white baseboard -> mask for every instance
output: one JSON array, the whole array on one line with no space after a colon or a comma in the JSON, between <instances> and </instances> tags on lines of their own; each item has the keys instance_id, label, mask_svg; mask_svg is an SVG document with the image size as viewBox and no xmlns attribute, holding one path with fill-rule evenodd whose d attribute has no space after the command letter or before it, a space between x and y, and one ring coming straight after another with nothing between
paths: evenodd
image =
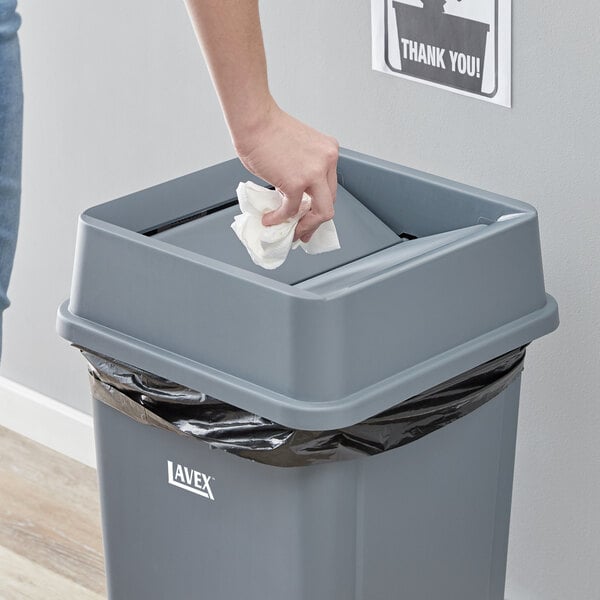
<instances>
[{"instance_id":1,"label":"white baseboard","mask_svg":"<svg viewBox=\"0 0 600 600\"><path fill-rule=\"evenodd\" d=\"M22 385L0 376L0 426L7 428L78 461L95 468L96 464L92 417Z\"/></svg>"}]
</instances>

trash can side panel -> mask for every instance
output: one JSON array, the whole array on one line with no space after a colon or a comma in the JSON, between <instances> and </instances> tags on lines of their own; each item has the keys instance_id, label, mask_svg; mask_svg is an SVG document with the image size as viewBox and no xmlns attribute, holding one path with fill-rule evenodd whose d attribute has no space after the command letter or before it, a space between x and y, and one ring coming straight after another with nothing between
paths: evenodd
<instances>
[{"instance_id":1,"label":"trash can side panel","mask_svg":"<svg viewBox=\"0 0 600 600\"><path fill-rule=\"evenodd\" d=\"M293 323L291 348L293 369L290 384L296 400L308 402L324 402L342 397L346 386L345 380L347 367L344 363L347 350L344 346L345 336L340 334L349 324L351 316L344 303L334 303L307 301L298 301L292 317Z\"/></svg>"},{"instance_id":2,"label":"trash can side panel","mask_svg":"<svg viewBox=\"0 0 600 600\"><path fill-rule=\"evenodd\" d=\"M339 600L355 597L356 531L356 462L331 463L309 468L278 469L247 461L171 433L139 424L100 402L94 404L107 573L111 600L186 598L206 597L215 600L281 598L292 600L323 597ZM197 469L210 478L212 499L189 490L194 487L194 478L185 469ZM173 463L174 485L169 483L169 460Z\"/></svg>"},{"instance_id":3,"label":"trash can side panel","mask_svg":"<svg viewBox=\"0 0 600 600\"><path fill-rule=\"evenodd\" d=\"M362 468L361 461L348 461L327 463L309 467L300 467L307 472L302 491L302 500L299 507L302 517L302 534L299 545L301 556L302 583L303 591L301 596L303 600L322 598L329 600L347 600L356 597L356 565L362 550L357 546L357 486Z\"/></svg>"},{"instance_id":4,"label":"trash can side panel","mask_svg":"<svg viewBox=\"0 0 600 600\"><path fill-rule=\"evenodd\" d=\"M76 262L69 309L73 314L157 347L278 392L294 394L290 387L294 368L291 343L292 315L296 298L289 294L275 293L267 286L255 285L225 272L149 245L84 224L80 229ZM127 363L128 357L111 355ZM169 373L158 373L168 378Z\"/></svg>"},{"instance_id":5,"label":"trash can side panel","mask_svg":"<svg viewBox=\"0 0 600 600\"><path fill-rule=\"evenodd\" d=\"M288 589L301 590L296 542L300 531L295 482L287 476L287 485L271 485L269 490L279 498L277 503L270 502L261 492L262 478L249 462L241 468L231 462L235 457L201 447L190 440L135 423L107 406L95 403L96 432L101 442L101 471L102 515L105 526L105 546L109 587L115 592L111 600L183 598L204 597L222 600L238 597L263 598L266 591L258 584L250 589L247 582L254 582L257 573L268 574L270 591L277 597L285 597ZM199 494L192 470L210 477L212 499ZM173 463L171 484L168 460ZM292 600L302 600L298 594L292 594Z\"/></svg>"},{"instance_id":6,"label":"trash can side panel","mask_svg":"<svg viewBox=\"0 0 600 600\"><path fill-rule=\"evenodd\" d=\"M344 352L342 394L349 394L410 368L442 353L543 308L547 301L542 274L536 218L533 214L514 227L508 228L499 223L488 227L498 228L496 234L478 238L479 233L460 241L453 247L440 248L435 258L422 257L397 268L399 272L347 289L339 299L344 306L345 327L340 328L342 339L338 347ZM530 341L516 341L506 351ZM442 381L432 381L431 386Z\"/></svg>"},{"instance_id":7,"label":"trash can side panel","mask_svg":"<svg viewBox=\"0 0 600 600\"><path fill-rule=\"evenodd\" d=\"M391 590L401 590L402 596L414 600L441 598L448 600L503 600L506 554L501 552L508 540L510 482L513 473L514 441L520 382L516 381L499 396L473 413L412 444L373 458L364 464L359 515L359 580L362 586L357 597L372 600L387 600Z\"/></svg>"},{"instance_id":8,"label":"trash can side panel","mask_svg":"<svg viewBox=\"0 0 600 600\"><path fill-rule=\"evenodd\" d=\"M504 600L504 594L506 578L508 546L509 542L509 530L512 502L513 482L519 409L519 401L521 381L520 374L504 393L506 397L503 414L502 431L502 448L499 462L497 492L495 509L496 513L491 560L490 581L490 598Z\"/></svg>"}]
</instances>

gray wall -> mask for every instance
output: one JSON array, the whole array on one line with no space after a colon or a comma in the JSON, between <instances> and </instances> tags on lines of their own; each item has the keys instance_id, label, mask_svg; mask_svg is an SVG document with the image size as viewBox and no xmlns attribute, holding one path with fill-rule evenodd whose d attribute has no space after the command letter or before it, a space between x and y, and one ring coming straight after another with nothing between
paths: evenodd
<instances>
[{"instance_id":1,"label":"gray wall","mask_svg":"<svg viewBox=\"0 0 600 600\"><path fill-rule=\"evenodd\" d=\"M508 600L591 600L598 597L600 578L599 388L600 209L598 203L600 150L598 4L594 0L530 2L514 1L514 108L509 110L370 71L370 8L367 0L267 0L262 5L273 92L286 110L338 137L345 146L531 202L540 209L547 286L561 304L562 326L558 332L532 346L527 362L519 433L507 596ZM3 375L88 412L84 362L54 334L54 314L59 302L68 295L77 214L88 206L231 157L233 152L182 2L170 0L91 1L87 0L27 0L21 7L26 100L23 212L21 233L11 293L13 305L6 315Z\"/></svg>"}]
</instances>

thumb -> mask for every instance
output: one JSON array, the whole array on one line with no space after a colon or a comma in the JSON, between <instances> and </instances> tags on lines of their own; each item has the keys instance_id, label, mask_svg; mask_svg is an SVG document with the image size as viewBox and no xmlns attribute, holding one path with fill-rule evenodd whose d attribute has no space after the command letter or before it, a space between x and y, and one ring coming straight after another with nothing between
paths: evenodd
<instances>
[{"instance_id":1,"label":"thumb","mask_svg":"<svg viewBox=\"0 0 600 600\"><path fill-rule=\"evenodd\" d=\"M265 226L270 226L277 225L284 222L298 213L303 195L303 191L295 194L284 195L281 206L276 210L265 213L262 218L262 224Z\"/></svg>"}]
</instances>

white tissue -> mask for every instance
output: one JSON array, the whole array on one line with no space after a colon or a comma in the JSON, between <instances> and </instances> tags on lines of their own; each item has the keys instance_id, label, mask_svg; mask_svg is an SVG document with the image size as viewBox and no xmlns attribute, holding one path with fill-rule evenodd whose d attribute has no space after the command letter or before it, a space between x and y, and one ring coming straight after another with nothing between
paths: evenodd
<instances>
[{"instance_id":1,"label":"white tissue","mask_svg":"<svg viewBox=\"0 0 600 600\"><path fill-rule=\"evenodd\" d=\"M271 226L263 226L262 221L263 214L278 209L282 202L282 196L278 191L268 189L249 181L239 183L236 191L242 214L236 216L231 226L239 239L246 248L253 262L263 268L271 270L281 266L286 259L290 250L300 247L308 254L317 254L339 249L340 245L333 219L321 224L307 243L297 240L293 242L294 231L298 222L310 208L311 200L308 195L304 194L299 211L295 216L280 224Z\"/></svg>"}]
</instances>

